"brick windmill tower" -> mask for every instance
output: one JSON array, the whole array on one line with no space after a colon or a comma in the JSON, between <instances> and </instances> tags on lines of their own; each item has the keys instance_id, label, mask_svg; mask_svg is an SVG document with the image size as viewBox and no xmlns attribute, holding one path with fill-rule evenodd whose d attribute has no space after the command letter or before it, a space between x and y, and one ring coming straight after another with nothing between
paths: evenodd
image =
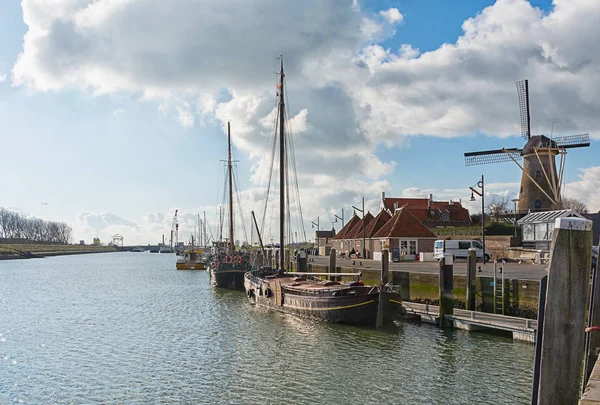
<instances>
[{"instance_id":1,"label":"brick windmill tower","mask_svg":"<svg viewBox=\"0 0 600 405\"><path fill-rule=\"evenodd\" d=\"M521 119L521 132L526 144L521 148L505 148L501 149L464 153L466 166L512 161L519 167L522 172L518 206L518 212L539 211L551 210L561 199L561 188L567 149L590 146L589 134L582 134L552 138L544 135L531 135L530 122L528 80L516 82L518 95ZM556 155L560 155L560 161L557 166Z\"/></svg>"}]
</instances>

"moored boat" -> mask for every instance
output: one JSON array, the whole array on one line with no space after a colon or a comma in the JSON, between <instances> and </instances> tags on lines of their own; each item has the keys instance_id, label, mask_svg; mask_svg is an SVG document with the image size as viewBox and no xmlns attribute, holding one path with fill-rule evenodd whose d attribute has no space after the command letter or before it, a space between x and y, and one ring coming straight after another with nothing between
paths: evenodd
<instances>
[{"instance_id":1,"label":"moored boat","mask_svg":"<svg viewBox=\"0 0 600 405\"><path fill-rule=\"evenodd\" d=\"M176 265L177 270L205 270L205 265L204 250L191 248L183 251L183 255L177 260Z\"/></svg>"},{"instance_id":2,"label":"moored boat","mask_svg":"<svg viewBox=\"0 0 600 405\"><path fill-rule=\"evenodd\" d=\"M271 309L321 320L339 323L375 326L380 326L394 319L401 311L402 303L401 296L389 287L385 275L380 286L366 286L359 280L360 274L286 272L286 242L285 235L293 234L286 227L286 173L295 171L294 167L285 167L279 166L279 181L280 213L279 224L281 253L278 257L277 269L260 265L265 257L264 252L255 259L257 266L244 275L244 287L251 302ZM280 156L278 162L294 162L294 158L286 157L285 114L283 56L281 55L278 89L279 103L278 111ZM332 281L353 275L357 280L347 282ZM262 241L256 221L254 221L261 247ZM316 277L328 276L331 280L321 280ZM270 183L266 189L270 190ZM291 179L297 178L294 174Z\"/></svg>"},{"instance_id":3,"label":"moored boat","mask_svg":"<svg viewBox=\"0 0 600 405\"><path fill-rule=\"evenodd\" d=\"M219 249L210 266L211 283L217 287L235 289L244 289L244 275L250 268L247 254L236 250L234 235L233 196L233 177L231 151L231 138L230 123L228 123L228 165L227 163L228 187L229 231L229 237L224 249Z\"/></svg>"}]
</instances>

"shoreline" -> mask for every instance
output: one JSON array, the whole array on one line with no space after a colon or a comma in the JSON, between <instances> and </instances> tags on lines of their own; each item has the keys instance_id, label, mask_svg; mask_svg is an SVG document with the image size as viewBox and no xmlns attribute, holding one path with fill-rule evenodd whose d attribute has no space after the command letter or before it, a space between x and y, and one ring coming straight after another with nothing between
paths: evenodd
<instances>
[{"instance_id":1,"label":"shoreline","mask_svg":"<svg viewBox=\"0 0 600 405\"><path fill-rule=\"evenodd\" d=\"M99 253L106 253L117 252L120 250L114 249L85 249L80 250L68 250L46 251L48 252L40 251L38 252L9 250L9 251L4 252L0 250L0 261L5 260L18 260L42 258L48 257L72 255L88 254Z\"/></svg>"}]
</instances>

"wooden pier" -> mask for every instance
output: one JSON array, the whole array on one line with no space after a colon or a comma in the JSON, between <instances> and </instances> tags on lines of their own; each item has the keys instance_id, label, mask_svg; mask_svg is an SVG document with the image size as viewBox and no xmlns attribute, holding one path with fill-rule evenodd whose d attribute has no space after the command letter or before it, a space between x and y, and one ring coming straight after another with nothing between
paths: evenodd
<instances>
[{"instance_id":1,"label":"wooden pier","mask_svg":"<svg viewBox=\"0 0 600 405\"><path fill-rule=\"evenodd\" d=\"M455 307L453 315L445 315L445 319L455 328L472 331L479 330L499 330L511 332L514 340L525 341L534 343L537 329L537 321L535 320L488 313L457 309ZM403 302L403 306L406 310L408 314L419 316L422 322L430 323L439 325L439 307L432 305L407 302Z\"/></svg>"}]
</instances>

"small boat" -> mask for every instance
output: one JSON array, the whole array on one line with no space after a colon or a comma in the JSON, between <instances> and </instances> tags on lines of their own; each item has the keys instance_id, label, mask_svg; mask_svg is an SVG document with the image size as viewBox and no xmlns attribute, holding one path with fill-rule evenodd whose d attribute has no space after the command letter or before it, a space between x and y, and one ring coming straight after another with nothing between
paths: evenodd
<instances>
[{"instance_id":1,"label":"small boat","mask_svg":"<svg viewBox=\"0 0 600 405\"><path fill-rule=\"evenodd\" d=\"M184 250L183 256L178 259L176 263L176 268L179 270L205 270L205 264L204 251L200 249L195 249L193 248Z\"/></svg>"},{"instance_id":2,"label":"small boat","mask_svg":"<svg viewBox=\"0 0 600 405\"><path fill-rule=\"evenodd\" d=\"M162 247L161 249L160 247L159 253L173 253L173 250L169 247Z\"/></svg>"},{"instance_id":3,"label":"small boat","mask_svg":"<svg viewBox=\"0 0 600 405\"><path fill-rule=\"evenodd\" d=\"M279 228L281 253L278 258L277 268L261 265L266 257L256 220L253 215L254 223L262 251L255 260L256 266L244 275L244 286L247 296L252 303L271 309L302 316L338 323L374 326L380 326L392 320L401 313L402 301L400 294L393 291L387 282L387 275L382 278L381 286L366 286L359 278L361 273L325 273L287 272L285 256L286 241L285 236L293 234L286 227L286 192L288 188L294 190L294 185L287 186L285 173L293 173L289 178L297 178L293 164L295 158L286 156L286 148L281 147L279 162L287 162L288 166L279 168L280 177L279 186L280 207ZM283 54L281 60L278 99L279 145L286 145L288 141L285 136L285 111ZM355 276L356 280L341 282L341 277ZM322 275L330 280L321 280ZM270 189L270 183L266 189Z\"/></svg>"},{"instance_id":4,"label":"small boat","mask_svg":"<svg viewBox=\"0 0 600 405\"><path fill-rule=\"evenodd\" d=\"M132 252L144 252L144 249L142 247L138 246L139 247L135 247L133 250L132 248Z\"/></svg>"},{"instance_id":5,"label":"small boat","mask_svg":"<svg viewBox=\"0 0 600 405\"><path fill-rule=\"evenodd\" d=\"M217 287L233 289L244 289L244 274L250 269L249 258L248 254L236 250L234 235L233 198L233 176L231 150L231 137L230 124L228 121L228 159L227 163L228 187L229 231L229 239L225 245L225 249L219 249L210 265L210 275L211 283Z\"/></svg>"}]
</instances>

